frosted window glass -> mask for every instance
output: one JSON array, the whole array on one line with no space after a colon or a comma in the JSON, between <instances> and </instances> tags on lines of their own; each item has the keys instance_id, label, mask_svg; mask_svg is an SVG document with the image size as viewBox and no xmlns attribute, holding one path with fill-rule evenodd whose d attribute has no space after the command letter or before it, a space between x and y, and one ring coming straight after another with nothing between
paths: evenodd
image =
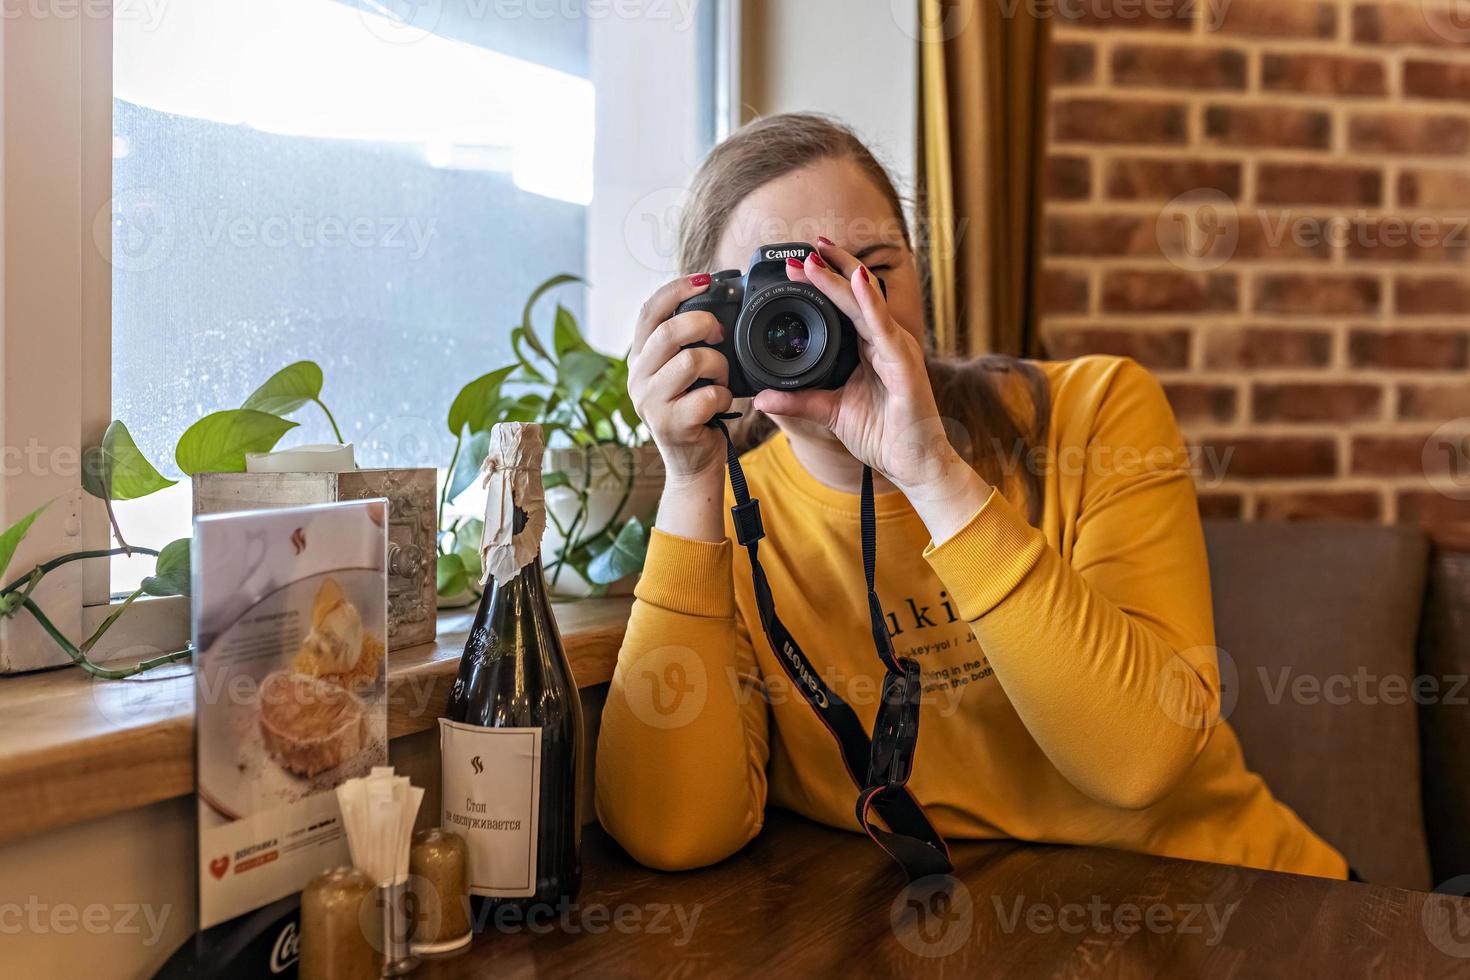
<instances>
[{"instance_id":1,"label":"frosted window glass","mask_svg":"<svg viewBox=\"0 0 1470 980\"><path fill-rule=\"evenodd\" d=\"M491 19L474 0L416 0L435 14L432 34L375 14L372 5L324 0L177 0L156 18L118 17L114 27L113 415L125 421L143 452L168 476L179 478L172 447L186 426L210 411L235 407L277 368L300 358L318 361L326 374L324 396L363 466L444 464L453 443L443 423L450 398L465 381L507 360L509 330L530 287L555 272L584 272L586 207L592 194L594 90L587 76L588 23L579 17ZM156 546L189 533L188 490L181 487L119 508L120 523L131 542ZM282 444L333 441L324 416L308 405ZM152 562L135 558L114 563L113 591L130 590ZM569 290L564 298L580 317L581 297Z\"/></svg>"}]
</instances>

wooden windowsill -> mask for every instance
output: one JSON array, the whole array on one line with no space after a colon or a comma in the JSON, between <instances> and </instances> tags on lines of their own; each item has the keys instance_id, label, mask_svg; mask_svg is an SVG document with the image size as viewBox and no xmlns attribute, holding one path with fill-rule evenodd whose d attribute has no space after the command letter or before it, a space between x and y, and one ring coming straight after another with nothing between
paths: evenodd
<instances>
[{"instance_id":1,"label":"wooden windowsill","mask_svg":"<svg viewBox=\"0 0 1470 980\"><path fill-rule=\"evenodd\" d=\"M195 781L193 731L193 672L186 664L125 681L95 680L75 667L0 679L0 842L193 793ZM390 738L432 729L445 706L472 617L472 610L440 615L437 641L389 654L388 723ZM609 682L632 599L606 598L557 604L555 613L579 688Z\"/></svg>"}]
</instances>

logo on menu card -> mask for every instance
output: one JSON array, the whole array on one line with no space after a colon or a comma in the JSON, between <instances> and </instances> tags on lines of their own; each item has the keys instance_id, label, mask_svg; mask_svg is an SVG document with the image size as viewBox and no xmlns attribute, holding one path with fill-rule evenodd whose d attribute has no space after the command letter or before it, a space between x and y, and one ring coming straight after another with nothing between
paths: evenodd
<instances>
[{"instance_id":1,"label":"logo on menu card","mask_svg":"<svg viewBox=\"0 0 1470 980\"><path fill-rule=\"evenodd\" d=\"M299 936L296 922L294 919L286 925L278 936L272 949L269 965L271 974L279 974L284 972L299 960Z\"/></svg>"}]
</instances>

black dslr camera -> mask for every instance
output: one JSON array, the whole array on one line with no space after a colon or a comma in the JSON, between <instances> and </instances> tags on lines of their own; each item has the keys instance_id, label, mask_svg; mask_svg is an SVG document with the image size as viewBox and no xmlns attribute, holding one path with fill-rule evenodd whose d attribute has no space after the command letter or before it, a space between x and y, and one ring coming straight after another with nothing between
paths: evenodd
<instances>
[{"instance_id":1,"label":"black dslr camera","mask_svg":"<svg viewBox=\"0 0 1470 980\"><path fill-rule=\"evenodd\" d=\"M715 346L729 361L729 386L734 397L749 397L764 389L794 390L811 388L836 389L844 385L859 363L858 338L854 324L819 290L807 283L788 280L785 263L792 257L802 262L816 248L800 242L761 246L752 256L749 271L743 278L738 269L716 272L707 291L680 304L676 312L701 311L712 313L724 328L724 339L716 346L700 342L690 346ZM887 292L880 278L879 289Z\"/></svg>"}]
</instances>

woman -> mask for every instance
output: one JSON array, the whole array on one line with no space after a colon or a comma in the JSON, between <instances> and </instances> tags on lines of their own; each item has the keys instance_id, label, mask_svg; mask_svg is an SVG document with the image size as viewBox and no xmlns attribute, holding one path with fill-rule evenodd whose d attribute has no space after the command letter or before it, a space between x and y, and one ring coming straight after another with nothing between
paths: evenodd
<instances>
[{"instance_id":1,"label":"woman","mask_svg":"<svg viewBox=\"0 0 1470 980\"><path fill-rule=\"evenodd\" d=\"M602 721L596 774L600 820L639 862L666 870L707 865L731 855L759 832L768 802L836 827L855 829L856 788L829 731L784 675L760 626L746 551L731 547L722 435L704 423L731 408L727 362L714 348L685 346L719 339L720 325L709 313L675 313L677 305L709 287L708 269L742 267L759 244L812 240L818 252L789 264L788 277L815 285L857 325L863 363L841 390L758 393L742 465L765 518L761 558L781 618L826 682L871 726L884 670L873 650L859 544L859 486L864 463L876 473L877 591L896 653L920 662L926 698L910 789L940 833L953 838L1001 838L1111 847L1343 879L1346 863L1245 768L1236 735L1218 716L1219 686L1205 552L1186 455L1161 387L1131 360L1101 357L1043 364L990 357L970 366L925 362L922 281L893 182L853 133L817 115L780 115L749 125L715 149L697 175L682 230L682 278L663 287L643 306L635 332L629 388L667 463L666 486Z\"/></svg>"}]
</instances>

